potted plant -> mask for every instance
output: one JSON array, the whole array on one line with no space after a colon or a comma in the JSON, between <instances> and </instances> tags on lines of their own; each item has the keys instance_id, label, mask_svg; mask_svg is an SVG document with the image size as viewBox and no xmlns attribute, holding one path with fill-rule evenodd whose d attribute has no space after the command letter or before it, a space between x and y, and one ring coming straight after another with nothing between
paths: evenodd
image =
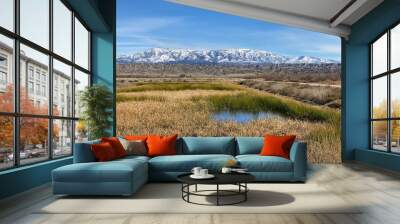
<instances>
[{"instance_id":1,"label":"potted plant","mask_svg":"<svg viewBox=\"0 0 400 224\"><path fill-rule=\"evenodd\" d=\"M80 106L82 109L82 116L83 122L87 128L88 136L89 139L97 139L103 137L110 136L109 130L112 125L112 121L111 119L112 115L113 101L113 95L109 88L104 85L96 84L85 88L80 94Z\"/></svg>"}]
</instances>

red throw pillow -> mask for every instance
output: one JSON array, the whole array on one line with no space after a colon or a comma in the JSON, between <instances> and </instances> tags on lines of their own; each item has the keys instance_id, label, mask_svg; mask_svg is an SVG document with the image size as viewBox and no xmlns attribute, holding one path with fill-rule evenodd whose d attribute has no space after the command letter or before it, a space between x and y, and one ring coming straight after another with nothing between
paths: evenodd
<instances>
[{"instance_id":1,"label":"red throw pillow","mask_svg":"<svg viewBox=\"0 0 400 224\"><path fill-rule=\"evenodd\" d=\"M265 156L278 156L283 157L289 159L290 157L290 149L296 137L295 135L281 136L265 135L264 138L264 144L262 149L260 153L260 155Z\"/></svg>"},{"instance_id":2,"label":"red throw pillow","mask_svg":"<svg viewBox=\"0 0 400 224\"><path fill-rule=\"evenodd\" d=\"M127 140L133 141L138 140L143 141L145 142L147 138L147 136L140 136L128 135L123 137Z\"/></svg>"},{"instance_id":3,"label":"red throw pillow","mask_svg":"<svg viewBox=\"0 0 400 224\"><path fill-rule=\"evenodd\" d=\"M91 145L91 149L97 161L103 162L104 161L109 161L117 158L117 155L116 157L115 152L111 144L107 142L103 142L98 144L93 144Z\"/></svg>"},{"instance_id":4,"label":"red throw pillow","mask_svg":"<svg viewBox=\"0 0 400 224\"><path fill-rule=\"evenodd\" d=\"M152 157L164 155L176 155L176 145L177 135L169 136L157 136L152 135L148 136L146 141L148 149L148 156Z\"/></svg>"},{"instance_id":5,"label":"red throw pillow","mask_svg":"<svg viewBox=\"0 0 400 224\"><path fill-rule=\"evenodd\" d=\"M106 142L110 143L110 144L114 150L117 157L118 158L124 157L126 156L126 152L123 146L117 137L103 137L101 140L101 142Z\"/></svg>"}]
</instances>

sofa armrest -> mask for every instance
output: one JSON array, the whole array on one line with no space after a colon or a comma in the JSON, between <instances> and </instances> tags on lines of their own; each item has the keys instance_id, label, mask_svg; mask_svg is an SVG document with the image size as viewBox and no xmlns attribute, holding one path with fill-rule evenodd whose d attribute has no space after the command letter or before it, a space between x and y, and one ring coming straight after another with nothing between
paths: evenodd
<instances>
[{"instance_id":1,"label":"sofa armrest","mask_svg":"<svg viewBox=\"0 0 400 224\"><path fill-rule=\"evenodd\" d=\"M95 162L96 160L91 150L91 145L94 144L100 143L99 139L94 141L91 141L79 143L75 143L74 148L73 159L73 163L78 163Z\"/></svg>"},{"instance_id":2,"label":"sofa armrest","mask_svg":"<svg viewBox=\"0 0 400 224\"><path fill-rule=\"evenodd\" d=\"M294 180L297 181L304 181L306 180L307 166L307 144L304 142L296 142L298 141L294 142L291 148L290 155L290 159L293 163L294 169L293 174L294 172Z\"/></svg>"}]
</instances>

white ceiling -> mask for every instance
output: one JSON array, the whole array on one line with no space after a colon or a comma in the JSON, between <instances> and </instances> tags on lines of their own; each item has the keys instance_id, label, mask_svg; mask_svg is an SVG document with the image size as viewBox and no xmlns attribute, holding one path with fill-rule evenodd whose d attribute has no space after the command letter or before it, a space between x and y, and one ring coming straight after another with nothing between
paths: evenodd
<instances>
[{"instance_id":1,"label":"white ceiling","mask_svg":"<svg viewBox=\"0 0 400 224\"><path fill-rule=\"evenodd\" d=\"M260 20L293 26L315 31L343 37L347 37L351 31L350 26L382 2L384 0L168 0L171 2L177 3L200 8L236 15Z\"/></svg>"},{"instance_id":2,"label":"white ceiling","mask_svg":"<svg viewBox=\"0 0 400 224\"><path fill-rule=\"evenodd\" d=\"M289 13L305 16L307 16L319 19L329 20L347 4L351 0L252 0L248 1L244 0L230 0L233 2L244 4L253 5L251 6L273 9L281 11L285 11Z\"/></svg>"}]
</instances>

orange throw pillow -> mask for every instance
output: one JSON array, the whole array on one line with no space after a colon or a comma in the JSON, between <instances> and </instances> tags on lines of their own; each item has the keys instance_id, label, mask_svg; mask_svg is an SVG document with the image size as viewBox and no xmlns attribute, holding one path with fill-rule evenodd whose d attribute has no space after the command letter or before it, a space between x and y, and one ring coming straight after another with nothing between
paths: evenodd
<instances>
[{"instance_id":1,"label":"orange throw pillow","mask_svg":"<svg viewBox=\"0 0 400 224\"><path fill-rule=\"evenodd\" d=\"M127 140L133 141L137 141L138 140L146 142L145 141L147 140L147 136L140 136L128 135L123 137Z\"/></svg>"},{"instance_id":2,"label":"orange throw pillow","mask_svg":"<svg viewBox=\"0 0 400 224\"><path fill-rule=\"evenodd\" d=\"M103 162L105 161L109 161L117 158L117 155L116 157L115 152L111 144L107 142L103 142L98 144L93 144L91 145L91 149L97 161Z\"/></svg>"},{"instance_id":3,"label":"orange throw pillow","mask_svg":"<svg viewBox=\"0 0 400 224\"><path fill-rule=\"evenodd\" d=\"M112 147L114 151L117 158L125 157L126 156L126 152L123 146L117 137L103 137L101 140L101 142L109 142Z\"/></svg>"},{"instance_id":4,"label":"orange throw pillow","mask_svg":"<svg viewBox=\"0 0 400 224\"><path fill-rule=\"evenodd\" d=\"M166 155L176 155L176 145L177 135L169 136L155 136L151 135L147 137L147 141L146 141L148 149L148 156L152 157Z\"/></svg>"},{"instance_id":5,"label":"orange throw pillow","mask_svg":"<svg viewBox=\"0 0 400 224\"><path fill-rule=\"evenodd\" d=\"M260 153L260 155L265 156L278 156L283 157L289 159L290 157L290 149L296 137L295 135L281 136L265 135L264 138L264 144L262 149Z\"/></svg>"}]
</instances>

